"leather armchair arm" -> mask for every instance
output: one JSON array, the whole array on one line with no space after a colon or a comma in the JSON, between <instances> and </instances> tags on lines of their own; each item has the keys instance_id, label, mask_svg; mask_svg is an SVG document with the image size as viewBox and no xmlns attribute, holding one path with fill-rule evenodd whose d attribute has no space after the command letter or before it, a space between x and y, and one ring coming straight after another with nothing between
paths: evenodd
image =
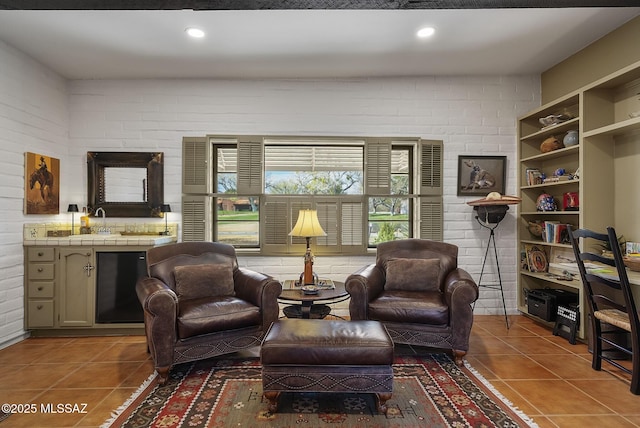
<instances>
[{"instance_id":1,"label":"leather armchair arm","mask_svg":"<svg viewBox=\"0 0 640 428\"><path fill-rule=\"evenodd\" d=\"M234 279L236 296L253 304L261 308L263 319L262 325L265 331L272 323L278 319L279 313L279 306L277 300L282 291L282 287L281 283L270 276L244 268L238 268L234 273Z\"/></svg>"},{"instance_id":2,"label":"leather armchair arm","mask_svg":"<svg viewBox=\"0 0 640 428\"><path fill-rule=\"evenodd\" d=\"M173 360L174 346L177 340L176 321L178 300L176 294L164 283L157 278L149 277L139 278L136 287L136 291L138 298L142 305L144 312L147 343L156 363L156 367L171 366Z\"/></svg>"},{"instance_id":3,"label":"leather armchair arm","mask_svg":"<svg viewBox=\"0 0 640 428\"><path fill-rule=\"evenodd\" d=\"M469 305L476 301L479 295L479 288L475 281L468 272L460 268L456 268L447 275L444 286L445 297L449 306L452 307L455 305L454 301L456 300L463 304Z\"/></svg>"},{"instance_id":4,"label":"leather armchair arm","mask_svg":"<svg viewBox=\"0 0 640 428\"><path fill-rule=\"evenodd\" d=\"M444 286L445 298L450 310L450 321L454 343L453 349L463 350L464 351L468 350L468 333L471 329L473 322L473 316L472 303L476 301L479 295L479 287L468 272L460 268L456 268L447 275Z\"/></svg>"},{"instance_id":5,"label":"leather armchair arm","mask_svg":"<svg viewBox=\"0 0 640 428\"><path fill-rule=\"evenodd\" d=\"M375 264L371 264L362 268L347 277L345 284L345 289L351 295L349 306L350 316L351 320L366 320L368 315L368 303L382 292L384 288L385 278L384 274Z\"/></svg>"}]
</instances>

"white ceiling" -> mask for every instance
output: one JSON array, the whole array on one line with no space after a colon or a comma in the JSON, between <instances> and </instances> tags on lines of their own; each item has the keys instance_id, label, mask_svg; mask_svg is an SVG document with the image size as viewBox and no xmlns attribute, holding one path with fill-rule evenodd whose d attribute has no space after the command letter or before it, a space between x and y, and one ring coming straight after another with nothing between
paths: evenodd
<instances>
[{"instance_id":1,"label":"white ceiling","mask_svg":"<svg viewBox=\"0 0 640 428\"><path fill-rule=\"evenodd\" d=\"M520 74L541 73L639 14L640 7L628 8L600 8L381 10L278 10L202 11L180 10L114 11L70 10L64 11L0 10L0 40L27 54L69 79L176 78L339 78L384 76ZM190 26L198 26L207 32L206 38L198 40L189 39L183 31ZM428 40L417 40L415 31L425 25L436 27L436 34Z\"/></svg>"}]
</instances>

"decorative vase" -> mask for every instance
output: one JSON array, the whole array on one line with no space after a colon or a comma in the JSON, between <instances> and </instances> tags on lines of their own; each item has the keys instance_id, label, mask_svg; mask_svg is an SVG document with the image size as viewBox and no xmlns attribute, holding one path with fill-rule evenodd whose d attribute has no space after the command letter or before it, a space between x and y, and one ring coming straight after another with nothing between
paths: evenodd
<instances>
[{"instance_id":1,"label":"decorative vase","mask_svg":"<svg viewBox=\"0 0 640 428\"><path fill-rule=\"evenodd\" d=\"M563 142L565 147L568 147L576 145L579 143L578 131L576 130L569 130L565 136L564 135Z\"/></svg>"}]
</instances>

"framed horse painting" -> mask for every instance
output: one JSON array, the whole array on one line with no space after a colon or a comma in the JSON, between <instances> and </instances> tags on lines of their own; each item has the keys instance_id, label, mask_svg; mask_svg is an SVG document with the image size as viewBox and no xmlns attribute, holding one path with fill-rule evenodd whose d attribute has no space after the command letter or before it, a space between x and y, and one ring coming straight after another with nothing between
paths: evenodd
<instances>
[{"instance_id":1,"label":"framed horse painting","mask_svg":"<svg viewBox=\"0 0 640 428\"><path fill-rule=\"evenodd\" d=\"M49 156L27 152L25 156L25 214L59 214L60 165L60 160Z\"/></svg>"}]
</instances>

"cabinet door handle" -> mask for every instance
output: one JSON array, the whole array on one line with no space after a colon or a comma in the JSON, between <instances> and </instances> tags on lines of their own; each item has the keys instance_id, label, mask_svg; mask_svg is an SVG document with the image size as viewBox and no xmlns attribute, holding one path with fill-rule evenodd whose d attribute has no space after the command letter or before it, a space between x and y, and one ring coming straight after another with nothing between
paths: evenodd
<instances>
[{"instance_id":1,"label":"cabinet door handle","mask_svg":"<svg viewBox=\"0 0 640 428\"><path fill-rule=\"evenodd\" d=\"M42 291L44 289L42 288L44 287L41 286L37 287L38 292L39 291Z\"/></svg>"},{"instance_id":2,"label":"cabinet door handle","mask_svg":"<svg viewBox=\"0 0 640 428\"><path fill-rule=\"evenodd\" d=\"M43 305L37 305L37 310L39 310L43 309Z\"/></svg>"},{"instance_id":3,"label":"cabinet door handle","mask_svg":"<svg viewBox=\"0 0 640 428\"><path fill-rule=\"evenodd\" d=\"M91 270L92 270L95 268L89 263L82 268L86 271L87 275L87 277L90 277L91 275Z\"/></svg>"},{"instance_id":4,"label":"cabinet door handle","mask_svg":"<svg viewBox=\"0 0 640 428\"><path fill-rule=\"evenodd\" d=\"M41 267L40 267L36 270L39 272L43 272L44 269Z\"/></svg>"}]
</instances>

